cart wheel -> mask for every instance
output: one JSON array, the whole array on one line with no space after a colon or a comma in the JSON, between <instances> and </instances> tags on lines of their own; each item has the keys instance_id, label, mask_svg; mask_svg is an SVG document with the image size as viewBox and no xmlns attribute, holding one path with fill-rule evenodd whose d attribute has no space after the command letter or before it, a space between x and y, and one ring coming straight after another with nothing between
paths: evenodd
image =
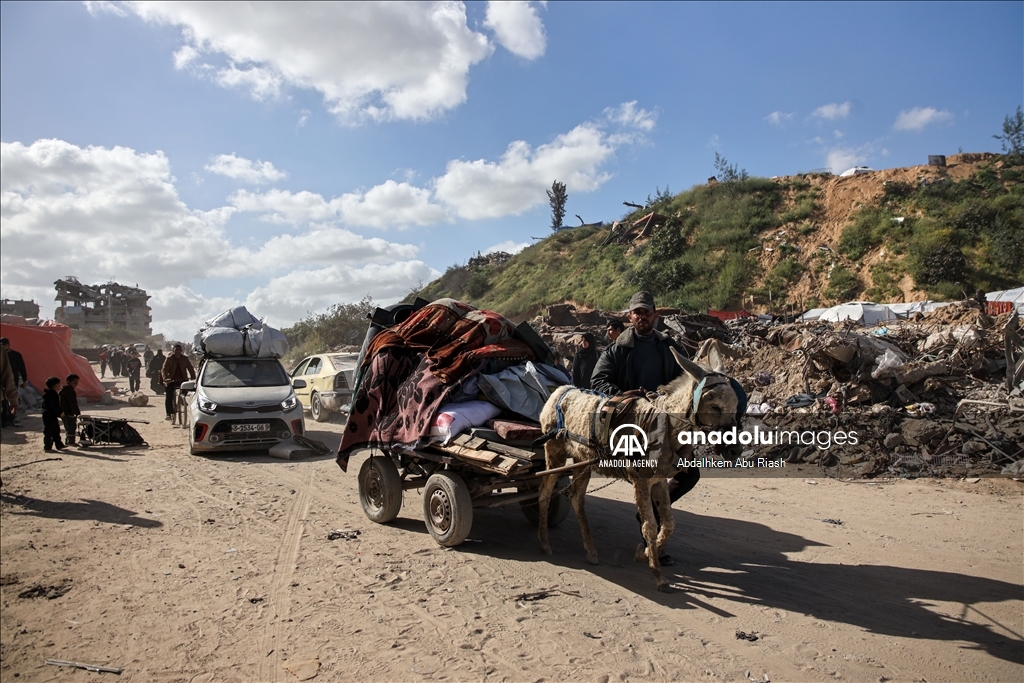
<instances>
[{"instance_id":1,"label":"cart wheel","mask_svg":"<svg viewBox=\"0 0 1024 683\"><path fill-rule=\"evenodd\" d=\"M438 544L448 547L458 546L467 538L471 529L473 518L472 502L469 490L463 479L459 475L446 471L440 471L430 476L426 483L423 495L423 505L424 519L429 532Z\"/></svg>"},{"instance_id":2,"label":"cart wheel","mask_svg":"<svg viewBox=\"0 0 1024 683\"><path fill-rule=\"evenodd\" d=\"M566 519L572 507L568 497L564 492L552 497L549 506L548 525L549 529L557 526ZM520 501L520 507L523 514L530 523L536 527L539 523L539 503L538 499ZM561 490L570 484L568 477L563 477L557 481L555 490Z\"/></svg>"},{"instance_id":3,"label":"cart wheel","mask_svg":"<svg viewBox=\"0 0 1024 683\"><path fill-rule=\"evenodd\" d=\"M316 393L314 393L311 398L310 409L311 415L316 422L327 422L330 418L330 412L323 408L321 397Z\"/></svg>"},{"instance_id":4,"label":"cart wheel","mask_svg":"<svg viewBox=\"0 0 1024 683\"><path fill-rule=\"evenodd\" d=\"M382 456L372 456L364 461L360 469L358 483L360 502L365 515L372 521L382 524L390 522L398 516L403 502L403 488L396 465L390 457Z\"/></svg>"}]
</instances>

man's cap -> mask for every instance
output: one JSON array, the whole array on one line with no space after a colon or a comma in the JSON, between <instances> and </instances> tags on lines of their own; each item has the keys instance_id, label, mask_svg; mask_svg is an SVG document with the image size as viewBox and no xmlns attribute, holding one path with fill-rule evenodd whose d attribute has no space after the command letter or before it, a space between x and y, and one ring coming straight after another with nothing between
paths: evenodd
<instances>
[{"instance_id":1,"label":"man's cap","mask_svg":"<svg viewBox=\"0 0 1024 683\"><path fill-rule=\"evenodd\" d=\"M646 291L640 291L632 296L629 303L629 310L631 311L640 308L651 310L655 310L655 305L653 295Z\"/></svg>"},{"instance_id":2,"label":"man's cap","mask_svg":"<svg viewBox=\"0 0 1024 683\"><path fill-rule=\"evenodd\" d=\"M0 344L5 345L9 345L9 341L8 338L4 337L0 337Z\"/></svg>"}]
</instances>

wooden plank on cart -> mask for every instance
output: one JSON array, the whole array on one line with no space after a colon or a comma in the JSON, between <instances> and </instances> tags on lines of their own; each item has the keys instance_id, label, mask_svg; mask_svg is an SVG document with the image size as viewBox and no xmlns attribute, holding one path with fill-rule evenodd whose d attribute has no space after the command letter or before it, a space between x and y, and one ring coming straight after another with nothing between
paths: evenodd
<instances>
[{"instance_id":1,"label":"wooden plank on cart","mask_svg":"<svg viewBox=\"0 0 1024 683\"><path fill-rule=\"evenodd\" d=\"M527 462L531 462L535 456L534 452L502 444L466 434L462 434L451 441L455 445L474 451L490 451L522 460Z\"/></svg>"},{"instance_id":2,"label":"wooden plank on cart","mask_svg":"<svg viewBox=\"0 0 1024 683\"><path fill-rule=\"evenodd\" d=\"M497 474L508 475L518 469L527 468L531 465L518 458L508 456L487 450L473 450L457 445L443 446L434 444L432 447L456 457L471 465Z\"/></svg>"},{"instance_id":3,"label":"wooden plank on cart","mask_svg":"<svg viewBox=\"0 0 1024 683\"><path fill-rule=\"evenodd\" d=\"M471 450L480 450L486 448L488 443L486 440L478 437L474 437L467 434L462 434L453 439L452 443Z\"/></svg>"},{"instance_id":4,"label":"wooden plank on cart","mask_svg":"<svg viewBox=\"0 0 1024 683\"><path fill-rule=\"evenodd\" d=\"M450 454L458 456L463 459L469 460L478 463L491 464L501 458L501 454L487 450L476 450L454 443L448 446L436 445L434 447Z\"/></svg>"}]
</instances>

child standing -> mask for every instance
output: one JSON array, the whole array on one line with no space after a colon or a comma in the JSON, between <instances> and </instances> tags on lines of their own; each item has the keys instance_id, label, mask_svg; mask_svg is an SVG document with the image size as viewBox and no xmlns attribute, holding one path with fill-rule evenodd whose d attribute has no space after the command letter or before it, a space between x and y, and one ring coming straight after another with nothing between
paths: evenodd
<instances>
[{"instance_id":1,"label":"child standing","mask_svg":"<svg viewBox=\"0 0 1024 683\"><path fill-rule=\"evenodd\" d=\"M66 379L66 385L59 391L60 406L66 437L66 444L71 445L76 444L77 418L81 413L77 399L76 387L78 386L80 379L77 374L69 374Z\"/></svg>"},{"instance_id":2,"label":"child standing","mask_svg":"<svg viewBox=\"0 0 1024 683\"><path fill-rule=\"evenodd\" d=\"M142 363L136 350L132 350L125 366L128 372L129 382L129 391L133 393L140 391L140 375Z\"/></svg>"},{"instance_id":3,"label":"child standing","mask_svg":"<svg viewBox=\"0 0 1024 683\"><path fill-rule=\"evenodd\" d=\"M59 378L51 377L46 380L46 388L43 394L43 409L42 413L44 442L44 451L49 452L55 447L61 451L65 446L61 439L59 416L61 415L60 398L57 391L61 383Z\"/></svg>"}]
</instances>

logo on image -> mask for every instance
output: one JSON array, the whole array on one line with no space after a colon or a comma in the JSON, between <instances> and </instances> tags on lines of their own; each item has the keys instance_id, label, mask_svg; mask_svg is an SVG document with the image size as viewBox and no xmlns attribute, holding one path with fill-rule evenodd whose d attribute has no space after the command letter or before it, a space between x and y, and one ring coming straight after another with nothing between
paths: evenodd
<instances>
[{"instance_id":1,"label":"logo on image","mask_svg":"<svg viewBox=\"0 0 1024 683\"><path fill-rule=\"evenodd\" d=\"M630 458L637 457L642 458L646 457L648 446L648 438L646 432L635 424L627 423L614 428L609 439L609 446L612 458L619 457Z\"/></svg>"}]
</instances>

